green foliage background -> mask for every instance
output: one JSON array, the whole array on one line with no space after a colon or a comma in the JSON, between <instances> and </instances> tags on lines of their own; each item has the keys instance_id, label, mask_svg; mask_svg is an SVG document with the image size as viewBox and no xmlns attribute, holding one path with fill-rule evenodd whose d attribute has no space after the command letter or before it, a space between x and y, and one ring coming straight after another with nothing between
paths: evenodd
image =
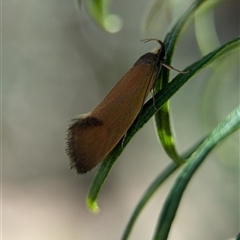
<instances>
[{"instance_id":1,"label":"green foliage background","mask_svg":"<svg viewBox=\"0 0 240 240\"><path fill-rule=\"evenodd\" d=\"M1 94L2 98L1 113L2 207L2 239L59 239L109 240L122 238L137 239L174 239L182 240L225 239L235 237L239 230L239 106L239 0L221 1L93 1L26 1L22 2L16 1L4 1L2 14L2 36ZM100 167L83 176L74 177L74 173L68 169L68 160L65 154L65 130L70 119L94 108L140 56L149 51L155 43L143 44L139 41L146 38L158 38L165 42L167 49L167 62L176 68L190 70L187 74L182 75L164 70L156 89L156 104L161 110L156 113L150 96L143 109L142 114L129 131L123 147L117 146ZM96 206L96 199L102 211L97 216L89 212L84 201L88 194L88 206ZM170 99L170 104L165 103Z\"/></svg>"}]
</instances>

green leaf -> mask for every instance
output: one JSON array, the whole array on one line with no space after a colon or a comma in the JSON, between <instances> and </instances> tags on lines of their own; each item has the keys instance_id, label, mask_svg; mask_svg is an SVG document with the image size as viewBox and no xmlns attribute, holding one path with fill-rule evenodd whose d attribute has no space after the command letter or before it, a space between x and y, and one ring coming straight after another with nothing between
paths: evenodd
<instances>
[{"instance_id":1,"label":"green leaf","mask_svg":"<svg viewBox=\"0 0 240 240\"><path fill-rule=\"evenodd\" d=\"M236 240L240 240L240 233L238 233L237 237L236 235Z\"/></svg>"},{"instance_id":2,"label":"green leaf","mask_svg":"<svg viewBox=\"0 0 240 240\"><path fill-rule=\"evenodd\" d=\"M164 204L156 230L153 240L163 240L167 239L170 229L178 208L183 194L189 182L196 171L203 162L212 149L216 146L223 140L240 127L240 105L224 119L212 132L205 140L196 150L191 156L183 167L180 173L174 183L170 191Z\"/></svg>"},{"instance_id":3,"label":"green leaf","mask_svg":"<svg viewBox=\"0 0 240 240\"><path fill-rule=\"evenodd\" d=\"M158 136L160 140L165 151L168 155L176 164L180 165L184 163L184 159L179 155L175 147L174 139L171 127L170 121L169 104L168 100L159 110L155 115L155 120ZM189 8L180 18L172 29L165 40L165 44L167 52L167 56L166 63L170 64L176 43L184 26L186 22L199 8L207 0L200 0L194 2ZM158 92L168 84L169 80L169 71L167 68L163 68L162 73L156 83L154 91L156 93Z\"/></svg>"},{"instance_id":4,"label":"green leaf","mask_svg":"<svg viewBox=\"0 0 240 240\"><path fill-rule=\"evenodd\" d=\"M105 30L111 33L115 33L121 30L122 26L122 21L117 15L110 13L109 8L110 10L111 0L89 0L86 2L86 6L89 14L91 15L95 22Z\"/></svg>"},{"instance_id":5,"label":"green leaf","mask_svg":"<svg viewBox=\"0 0 240 240\"><path fill-rule=\"evenodd\" d=\"M89 190L87 202L91 202L91 204L95 204L98 195L101 188L113 165L126 146L130 141L137 131L142 128L145 123L155 114L156 110L153 103L153 99L150 99L143 107L142 111L140 115L133 124L128 131L124 141L120 141L114 149L110 153L102 163L96 174ZM158 109L168 100L193 76L200 71L210 64L214 61L222 57L226 54L238 47L240 43L240 37L229 42L205 56L204 57L187 68L186 70L190 71L186 74L180 74L175 77L170 83L156 94L155 99L155 105Z\"/></svg>"},{"instance_id":6,"label":"green leaf","mask_svg":"<svg viewBox=\"0 0 240 240\"><path fill-rule=\"evenodd\" d=\"M161 172L156 178L153 182L145 192L141 199L137 205L129 221L122 237L121 240L127 240L130 233L132 229L135 222L136 222L137 218L144 207L149 200L163 182L174 172L178 169L179 165L174 164L176 163L171 163L170 165L166 167L166 169Z\"/></svg>"},{"instance_id":7,"label":"green leaf","mask_svg":"<svg viewBox=\"0 0 240 240\"><path fill-rule=\"evenodd\" d=\"M181 166L174 163L172 163L164 169L156 178L150 185L146 191L144 193L139 202L134 210L128 223L125 229L124 233L122 237L122 240L127 240L134 225L137 219L144 207L153 195L159 188L168 178L170 176ZM188 151L184 154L183 158L188 158L196 149L203 141L203 139L196 144Z\"/></svg>"}]
</instances>

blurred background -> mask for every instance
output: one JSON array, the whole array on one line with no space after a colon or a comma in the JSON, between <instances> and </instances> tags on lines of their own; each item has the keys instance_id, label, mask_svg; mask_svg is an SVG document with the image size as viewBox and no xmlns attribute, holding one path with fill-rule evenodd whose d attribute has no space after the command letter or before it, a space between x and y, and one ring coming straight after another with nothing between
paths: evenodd
<instances>
[{"instance_id":1,"label":"blurred background","mask_svg":"<svg viewBox=\"0 0 240 240\"><path fill-rule=\"evenodd\" d=\"M94 22L84 7L75 1L55 0L49 1L10 0L2 2L2 144L2 240L67 240L92 240L96 239L111 240L120 238L134 208L146 188L156 176L170 161L160 145L156 136L153 120L148 122L136 135L115 164L99 196L100 213L96 216L87 209L85 199L96 169L82 176L76 176L74 171L69 170L69 160L65 153L65 132L71 119L77 115L92 110L104 97L116 83L131 67L140 56L156 47L155 43L142 44L140 40L146 38L158 38L164 40L165 36L178 17L188 8L193 1L158 1L153 15L151 9L157 2L144 0L120 1L113 1L111 11L121 17L123 25L121 30L114 34L106 32ZM210 154L189 184L182 201L169 238L178 240L227 239L236 235L239 229L239 133L236 132ZM231 111L239 104L239 55L235 53L227 56L221 61L201 72L185 85L171 100L171 112L179 151L184 152L211 130ZM215 33L221 45L239 36L239 0L230 0L219 3L211 14L213 22L216 26ZM151 239L164 200L176 175L171 177L153 197L139 218L130 239ZM181 70L202 57L196 38L195 29L197 22L192 18L180 37L171 66ZM211 33L202 31L199 35L206 38L208 53L218 46L207 41ZM173 71L171 77L177 74ZM149 21L149 12L152 17Z\"/></svg>"}]
</instances>

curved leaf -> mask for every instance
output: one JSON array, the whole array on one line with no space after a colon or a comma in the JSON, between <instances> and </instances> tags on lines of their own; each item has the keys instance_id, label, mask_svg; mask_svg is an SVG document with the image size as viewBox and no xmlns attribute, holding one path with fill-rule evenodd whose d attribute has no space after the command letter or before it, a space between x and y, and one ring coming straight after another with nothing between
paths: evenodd
<instances>
[{"instance_id":1,"label":"curved leaf","mask_svg":"<svg viewBox=\"0 0 240 240\"><path fill-rule=\"evenodd\" d=\"M184 166L174 183L166 200L157 226L155 235L153 239L156 240L163 240L167 239L171 226L175 216L183 194L190 180L196 171L203 162L206 157L214 147L236 130L240 127L240 105L224 119L212 132L190 157L187 162Z\"/></svg>"},{"instance_id":2,"label":"curved leaf","mask_svg":"<svg viewBox=\"0 0 240 240\"><path fill-rule=\"evenodd\" d=\"M159 174L153 182L148 188L145 192L141 199L137 205L129 221L122 237L121 240L127 240L128 237L136 220L143 208L162 183L174 172L178 169L179 165L174 164L176 163L171 163L170 165L165 168L165 170Z\"/></svg>"},{"instance_id":3,"label":"curved leaf","mask_svg":"<svg viewBox=\"0 0 240 240\"><path fill-rule=\"evenodd\" d=\"M153 195L165 181L173 173L181 166L174 163L172 163L164 169L156 178L150 185L144 193L131 216L131 217L126 227L123 235L122 240L127 240L134 225L137 219L144 207ZM183 159L188 158L197 148L203 142L205 138L204 139L200 141L196 144L188 151L184 154Z\"/></svg>"},{"instance_id":4,"label":"curved leaf","mask_svg":"<svg viewBox=\"0 0 240 240\"><path fill-rule=\"evenodd\" d=\"M102 163L96 174L94 179L89 190L87 202L89 202L91 207L93 204L96 208L96 201L98 194L102 186L114 163L128 143L138 130L142 128L145 123L154 115L156 111L155 107L156 106L158 110L167 100L168 100L193 76L215 60L220 58L234 49L239 46L240 42L240 37L229 42L205 56L201 59L188 67L184 70L189 71L187 74L180 74L175 77L168 85L157 93L155 97L155 106L153 103L153 99L151 99L144 105L140 116L136 120L133 124L128 131L127 135L124 140L125 141L120 141L117 145L110 153Z\"/></svg>"},{"instance_id":5,"label":"curved leaf","mask_svg":"<svg viewBox=\"0 0 240 240\"><path fill-rule=\"evenodd\" d=\"M120 18L117 15L110 13L109 8L110 10L111 0L89 0L86 2L86 6L89 13L97 24L103 28L105 30L111 33L115 33L121 30L122 26L122 22Z\"/></svg>"},{"instance_id":6,"label":"curved leaf","mask_svg":"<svg viewBox=\"0 0 240 240\"><path fill-rule=\"evenodd\" d=\"M168 155L176 164L180 165L184 163L184 159L179 155L175 147L174 139L173 134L171 128L169 110L169 102L167 101L159 110L155 115L155 120L158 136L160 140L165 151ZM189 8L180 18L167 36L164 43L166 47L167 53L166 64L170 64L176 43L178 39L182 29L186 22L195 12L206 0L200 0L194 2ZM158 92L168 84L169 80L169 71L167 68L163 68L162 73L156 83L154 91L156 93Z\"/></svg>"}]
</instances>

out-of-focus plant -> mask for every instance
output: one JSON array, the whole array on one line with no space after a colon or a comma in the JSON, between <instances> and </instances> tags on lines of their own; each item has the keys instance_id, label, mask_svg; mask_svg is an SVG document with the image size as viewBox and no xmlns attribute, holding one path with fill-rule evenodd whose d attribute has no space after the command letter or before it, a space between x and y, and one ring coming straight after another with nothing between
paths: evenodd
<instances>
[{"instance_id":1,"label":"out-of-focus plant","mask_svg":"<svg viewBox=\"0 0 240 240\"><path fill-rule=\"evenodd\" d=\"M216 1L196 0L185 12L178 20L166 37L164 42L167 53L167 57L166 64L170 65L176 44L181 32L187 21L194 18L193 17L197 10L198 12L195 16L195 23L196 35L199 46L204 56L186 68L187 73L178 75L169 82L169 69L163 68L158 77L154 92L154 105L151 98L143 107L141 114L129 129L124 141L120 141L118 145L114 148L102 163L91 185L87 199L87 204L92 211L98 211L97 197L113 165L131 139L140 128L154 115L155 119L158 135L162 145L172 162L167 168L160 173L146 191L136 207L132 215L122 236L122 240L128 239L133 226L141 211L148 201L165 180L174 172L180 168L178 175L166 199L160 215L153 239L156 240L163 240L167 239L169 233L175 216L179 207L181 199L188 184L201 164L202 164L212 149L240 127L240 107L238 106L228 115L206 136L200 136L198 141L192 146L190 146L186 154L180 155L176 149L170 123L169 105L168 101L180 88L202 70L209 66L212 67L217 60L226 56L231 52L236 51L240 44L240 38L237 37L212 51L208 47L219 44L215 32L214 26L211 20L211 8L213 8L222 1ZM86 2L86 7L89 13L98 24L107 31L114 32L120 30L120 22L117 16L109 13L110 0L91 0ZM208 45L205 45L198 30L205 27L205 32L209 38ZM157 14L157 8L151 9L151 16L147 20L147 25L152 19L152 14ZM207 12L208 22L206 25L206 19L201 15ZM159 6L156 1L155 6ZM214 71L218 71L217 67Z\"/></svg>"}]
</instances>

